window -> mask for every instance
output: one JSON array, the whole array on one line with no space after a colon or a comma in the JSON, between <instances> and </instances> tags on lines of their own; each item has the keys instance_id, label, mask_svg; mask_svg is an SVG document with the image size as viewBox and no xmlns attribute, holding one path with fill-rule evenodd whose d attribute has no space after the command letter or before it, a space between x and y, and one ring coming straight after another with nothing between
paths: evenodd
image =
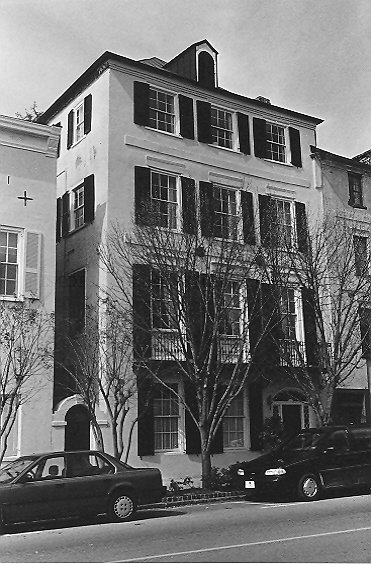
<instances>
[{"instance_id":1,"label":"window","mask_svg":"<svg viewBox=\"0 0 371 564\"><path fill-rule=\"evenodd\" d=\"M223 419L223 446L226 448L237 448L244 447L244 431L245 423L244 404L243 393L240 393L231 403Z\"/></svg>"},{"instance_id":2,"label":"window","mask_svg":"<svg viewBox=\"0 0 371 564\"><path fill-rule=\"evenodd\" d=\"M161 91L150 88L149 91L149 126L155 129L171 133L175 133L175 99L174 95Z\"/></svg>"},{"instance_id":3,"label":"window","mask_svg":"<svg viewBox=\"0 0 371 564\"><path fill-rule=\"evenodd\" d=\"M289 201L277 199L273 199L272 202L274 207L273 212L273 216L277 221L276 225L275 234L277 240L276 243L278 246L282 246L283 248L292 246L293 238L292 204Z\"/></svg>"},{"instance_id":4,"label":"window","mask_svg":"<svg viewBox=\"0 0 371 564\"><path fill-rule=\"evenodd\" d=\"M291 341L296 341L296 324L297 320L295 298L295 294L294 289L282 288L280 296L281 314L281 327L283 335L284 340Z\"/></svg>"},{"instance_id":5,"label":"window","mask_svg":"<svg viewBox=\"0 0 371 564\"><path fill-rule=\"evenodd\" d=\"M67 149L69 149L91 131L92 111L92 95L89 94L74 108L69 112L68 116L67 139Z\"/></svg>"},{"instance_id":6,"label":"window","mask_svg":"<svg viewBox=\"0 0 371 564\"><path fill-rule=\"evenodd\" d=\"M76 121L75 138L75 142L78 142L84 135L84 103L81 103L76 110Z\"/></svg>"},{"instance_id":7,"label":"window","mask_svg":"<svg viewBox=\"0 0 371 564\"><path fill-rule=\"evenodd\" d=\"M367 274L369 269L369 261L368 238L364 236L353 235L353 242L355 257L355 272L357 276L361 276Z\"/></svg>"},{"instance_id":8,"label":"window","mask_svg":"<svg viewBox=\"0 0 371 564\"><path fill-rule=\"evenodd\" d=\"M285 128L279 125L267 122L266 124L267 132L267 153L266 158L275 161L282 162L286 162L286 153L285 132Z\"/></svg>"},{"instance_id":9,"label":"window","mask_svg":"<svg viewBox=\"0 0 371 564\"><path fill-rule=\"evenodd\" d=\"M20 251L19 247L20 243L20 234L14 231L2 230L0 232L0 295L16 297L19 293L19 269Z\"/></svg>"},{"instance_id":10,"label":"window","mask_svg":"<svg viewBox=\"0 0 371 564\"><path fill-rule=\"evenodd\" d=\"M74 228L76 229L84 225L84 185L83 185L75 189L74 194L73 210L74 216Z\"/></svg>"},{"instance_id":11,"label":"window","mask_svg":"<svg viewBox=\"0 0 371 564\"><path fill-rule=\"evenodd\" d=\"M153 403L154 415L154 422L155 450L174 450L179 448L179 416L180 418L179 402L176 395L178 392L178 383L168 384L169 389L162 386L157 388Z\"/></svg>"},{"instance_id":12,"label":"window","mask_svg":"<svg viewBox=\"0 0 371 564\"><path fill-rule=\"evenodd\" d=\"M172 329L176 328L176 322L173 298L172 299L170 284L177 284L171 280L171 275L169 272L169 279L165 280L157 270L151 270L151 293L152 305L151 309L152 317L152 327L156 329Z\"/></svg>"},{"instance_id":13,"label":"window","mask_svg":"<svg viewBox=\"0 0 371 564\"><path fill-rule=\"evenodd\" d=\"M239 216L237 210L237 206L236 191L231 189L218 186L214 186L215 216L215 220L214 233L216 237L233 240L237 240L238 236L238 230Z\"/></svg>"},{"instance_id":14,"label":"window","mask_svg":"<svg viewBox=\"0 0 371 564\"><path fill-rule=\"evenodd\" d=\"M233 130L232 113L216 107L211 107L211 123L212 143L218 146L233 149Z\"/></svg>"},{"instance_id":15,"label":"window","mask_svg":"<svg viewBox=\"0 0 371 564\"><path fill-rule=\"evenodd\" d=\"M57 199L57 241L64 237L69 233L88 224L93 222L95 217L95 185L94 174L84 178L84 182L69 192L65 192L62 197Z\"/></svg>"},{"instance_id":16,"label":"window","mask_svg":"<svg viewBox=\"0 0 371 564\"><path fill-rule=\"evenodd\" d=\"M231 336L240 336L241 307L240 296L240 283L236 281L228 281L223 289L223 305L221 329L220 328L221 334Z\"/></svg>"},{"instance_id":17,"label":"window","mask_svg":"<svg viewBox=\"0 0 371 564\"><path fill-rule=\"evenodd\" d=\"M355 207L363 207L362 181L362 177L361 175L349 172L348 174L349 190L349 199L348 204Z\"/></svg>"},{"instance_id":18,"label":"window","mask_svg":"<svg viewBox=\"0 0 371 564\"><path fill-rule=\"evenodd\" d=\"M152 210L154 214L154 220L157 226L176 230L178 221L178 198L177 177L161 173L151 172L151 194Z\"/></svg>"}]
</instances>

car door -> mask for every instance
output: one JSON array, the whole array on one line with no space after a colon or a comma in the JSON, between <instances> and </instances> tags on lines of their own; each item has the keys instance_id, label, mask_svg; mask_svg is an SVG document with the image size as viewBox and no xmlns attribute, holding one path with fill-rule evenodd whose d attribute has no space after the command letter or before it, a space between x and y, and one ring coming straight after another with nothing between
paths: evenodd
<instances>
[{"instance_id":1,"label":"car door","mask_svg":"<svg viewBox=\"0 0 371 564\"><path fill-rule=\"evenodd\" d=\"M354 428L350 430L350 447L352 458L352 472L354 480L354 485L371 485L371 429L366 427L362 427L360 428Z\"/></svg>"},{"instance_id":2,"label":"car door","mask_svg":"<svg viewBox=\"0 0 371 564\"><path fill-rule=\"evenodd\" d=\"M107 499L111 481L116 468L97 453L85 451L87 452L67 453L67 472L66 497L74 499L74 513L82 515L89 514L95 514L106 511L107 507Z\"/></svg>"},{"instance_id":3,"label":"car door","mask_svg":"<svg viewBox=\"0 0 371 564\"><path fill-rule=\"evenodd\" d=\"M318 470L322 477L325 488L338 487L351 487L353 478L350 468L352 458L349 446L348 434L346 429L339 429L332 432L321 445L318 460Z\"/></svg>"},{"instance_id":4,"label":"car door","mask_svg":"<svg viewBox=\"0 0 371 564\"><path fill-rule=\"evenodd\" d=\"M66 496L65 488L66 478L64 477L65 459L63 455L46 457L41 459L25 473L22 474L16 482L10 485L9 502L5 508L5 519L10 522L17 522L47 519L61 517L66 515L68 503ZM51 475L49 471L52 466L58 471Z\"/></svg>"}]
</instances>

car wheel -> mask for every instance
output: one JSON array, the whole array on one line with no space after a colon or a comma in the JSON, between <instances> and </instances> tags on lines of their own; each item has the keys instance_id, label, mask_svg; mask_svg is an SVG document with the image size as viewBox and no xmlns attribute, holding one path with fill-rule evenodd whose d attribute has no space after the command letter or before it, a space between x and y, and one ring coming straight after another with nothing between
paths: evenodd
<instances>
[{"instance_id":1,"label":"car wheel","mask_svg":"<svg viewBox=\"0 0 371 564\"><path fill-rule=\"evenodd\" d=\"M312 474L306 474L300 478L298 485L298 494L300 499L306 501L311 501L318 500L321 496L321 487L319 479L316 475Z\"/></svg>"},{"instance_id":2,"label":"car wheel","mask_svg":"<svg viewBox=\"0 0 371 564\"><path fill-rule=\"evenodd\" d=\"M111 519L118 522L122 522L127 521L132 518L136 511L136 503L134 497L131 493L121 492L117 492L110 498L108 510L108 514Z\"/></svg>"}]
</instances>

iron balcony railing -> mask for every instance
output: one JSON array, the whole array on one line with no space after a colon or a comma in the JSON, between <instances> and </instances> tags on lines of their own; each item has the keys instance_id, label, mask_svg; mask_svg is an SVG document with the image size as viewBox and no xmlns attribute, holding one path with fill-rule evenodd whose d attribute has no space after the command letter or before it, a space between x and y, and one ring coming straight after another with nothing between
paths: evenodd
<instances>
[{"instance_id":1,"label":"iron balcony railing","mask_svg":"<svg viewBox=\"0 0 371 564\"><path fill-rule=\"evenodd\" d=\"M279 339L279 362L280 366L299 366L303 364L306 360L305 355L305 350L304 343L295 340L283 339Z\"/></svg>"}]
</instances>

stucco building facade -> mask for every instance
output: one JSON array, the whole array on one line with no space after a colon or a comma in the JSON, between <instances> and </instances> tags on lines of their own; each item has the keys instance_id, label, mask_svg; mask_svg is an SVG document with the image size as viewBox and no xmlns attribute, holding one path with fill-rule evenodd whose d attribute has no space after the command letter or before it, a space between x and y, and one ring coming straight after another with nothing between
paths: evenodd
<instances>
[{"instance_id":1,"label":"stucco building facade","mask_svg":"<svg viewBox=\"0 0 371 564\"><path fill-rule=\"evenodd\" d=\"M2 202L0 210L1 262L0 291L1 307L11 307L17 304L23 304L27 307L50 315L54 314L55 298L55 235L56 161L60 129L5 116L0 116L0 179ZM51 449L51 440L53 373L53 367L51 362L45 369L38 373L37 378L30 378L25 389L20 390L27 400L22 402L8 440L8 445L4 461L23 454ZM54 339L52 326L49 336L52 344ZM2 377L2 392L6 391ZM51 343L50 354L53 348Z\"/></svg>"}]
</instances>

